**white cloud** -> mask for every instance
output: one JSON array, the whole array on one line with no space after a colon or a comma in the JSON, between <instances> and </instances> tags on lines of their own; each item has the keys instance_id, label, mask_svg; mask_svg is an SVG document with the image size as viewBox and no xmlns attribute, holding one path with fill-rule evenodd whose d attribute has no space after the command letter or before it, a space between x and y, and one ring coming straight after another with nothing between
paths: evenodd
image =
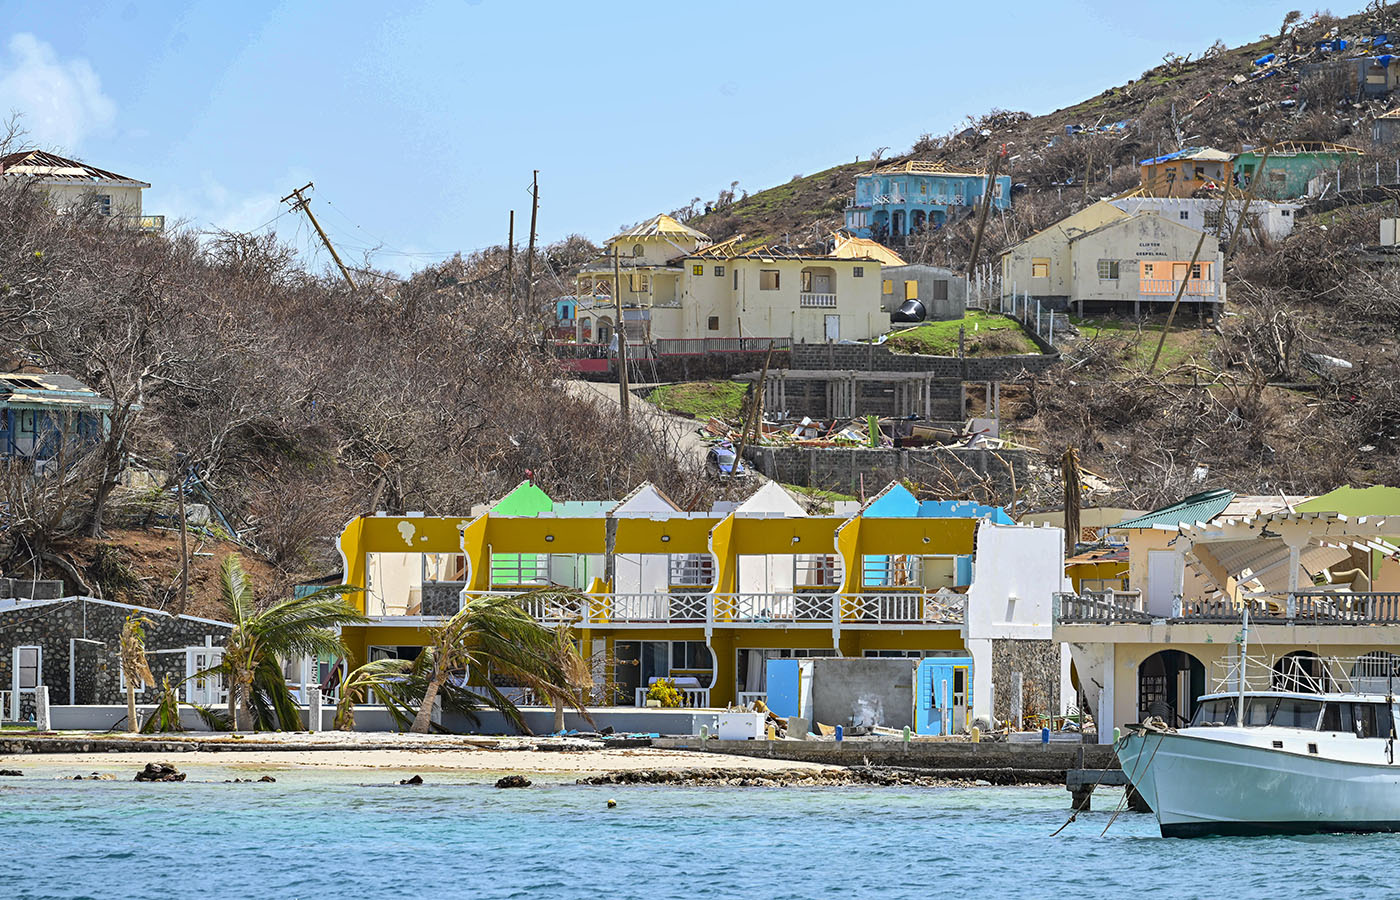
<instances>
[{"instance_id":1,"label":"white cloud","mask_svg":"<svg viewBox=\"0 0 1400 900\"><path fill-rule=\"evenodd\" d=\"M75 152L88 135L105 129L115 121L116 104L103 92L99 77L85 59L61 60L52 46L27 33L18 33L10 39L0 60L0 115L16 111L23 114L22 126L27 130L29 140L42 146L53 146Z\"/></svg>"}]
</instances>

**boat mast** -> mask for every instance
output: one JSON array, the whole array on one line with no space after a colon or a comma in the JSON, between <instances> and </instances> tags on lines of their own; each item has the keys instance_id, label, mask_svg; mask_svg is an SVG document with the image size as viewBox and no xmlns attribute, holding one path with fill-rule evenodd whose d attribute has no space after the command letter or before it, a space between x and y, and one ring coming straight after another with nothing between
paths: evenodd
<instances>
[{"instance_id":1,"label":"boat mast","mask_svg":"<svg viewBox=\"0 0 1400 900\"><path fill-rule=\"evenodd\" d=\"M1238 676L1238 698L1237 727L1245 727L1245 678L1248 642L1248 604L1246 603L1243 608L1242 627Z\"/></svg>"}]
</instances>

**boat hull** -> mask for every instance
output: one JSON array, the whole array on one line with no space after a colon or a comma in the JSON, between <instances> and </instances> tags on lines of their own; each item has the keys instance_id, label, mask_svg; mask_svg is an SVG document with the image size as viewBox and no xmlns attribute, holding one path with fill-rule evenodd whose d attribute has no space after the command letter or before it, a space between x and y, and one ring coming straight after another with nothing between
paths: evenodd
<instances>
[{"instance_id":1,"label":"boat hull","mask_svg":"<svg viewBox=\"0 0 1400 900\"><path fill-rule=\"evenodd\" d=\"M1149 733L1124 736L1116 748L1120 763L1134 786L1153 809L1164 837L1192 837L1214 835L1300 834L1327 832L1400 832L1400 765L1366 762L1332 759L1249 744L1176 733ZM1383 754L1383 742L1376 741L1375 748Z\"/></svg>"}]
</instances>

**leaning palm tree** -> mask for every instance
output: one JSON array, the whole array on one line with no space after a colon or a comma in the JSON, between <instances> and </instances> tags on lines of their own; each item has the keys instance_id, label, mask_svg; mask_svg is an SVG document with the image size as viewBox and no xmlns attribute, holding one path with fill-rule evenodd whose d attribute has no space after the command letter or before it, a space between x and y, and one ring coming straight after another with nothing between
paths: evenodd
<instances>
[{"instance_id":1,"label":"leaning palm tree","mask_svg":"<svg viewBox=\"0 0 1400 900\"><path fill-rule=\"evenodd\" d=\"M551 640L546 650L550 661L560 677L560 684L539 684L537 691L554 706L554 729L556 733L564 731L566 706L571 706L579 710L587 720L592 721L585 708L586 693L593 685L593 669L573 640L570 625L562 624L551 632Z\"/></svg>"},{"instance_id":2,"label":"leaning palm tree","mask_svg":"<svg viewBox=\"0 0 1400 900\"><path fill-rule=\"evenodd\" d=\"M480 596L468 600L457 614L430 631L430 642L415 661L412 679L421 679L422 691L410 732L423 733L429 731L434 701L445 691L469 701L480 701L502 712L520 731L529 730L514 703L486 678L468 687L451 683L451 674L465 670L504 675L544 693L555 691L568 696L567 678L550 653L554 635L526 612L517 597Z\"/></svg>"},{"instance_id":3,"label":"leaning palm tree","mask_svg":"<svg viewBox=\"0 0 1400 900\"><path fill-rule=\"evenodd\" d=\"M347 656L347 649L339 632L340 626L368 621L359 612L347 605L342 595L359 589L343 585L325 588L305 596L282 600L258 611L252 584L237 555L230 554L220 568L220 589L233 629L226 643L220 667L229 683L229 715L238 730L252 730L256 722L274 719L286 727L289 721L299 721L282 676L283 661L304 656Z\"/></svg>"},{"instance_id":4,"label":"leaning palm tree","mask_svg":"<svg viewBox=\"0 0 1400 900\"><path fill-rule=\"evenodd\" d=\"M372 690L390 708L400 708L396 701L399 693L396 689L407 681L414 663L405 659L382 659L365 663L350 672L341 685L333 726L338 731L353 731L355 723L354 711L357 704L366 703Z\"/></svg>"},{"instance_id":5,"label":"leaning palm tree","mask_svg":"<svg viewBox=\"0 0 1400 900\"><path fill-rule=\"evenodd\" d=\"M143 626L153 624L149 618L133 614L128 616L123 624L119 639L120 665L124 677L128 712L128 731L134 733L140 730L135 701L135 693L138 682L142 686L153 686L155 682L150 670L145 648L145 634Z\"/></svg>"}]
</instances>

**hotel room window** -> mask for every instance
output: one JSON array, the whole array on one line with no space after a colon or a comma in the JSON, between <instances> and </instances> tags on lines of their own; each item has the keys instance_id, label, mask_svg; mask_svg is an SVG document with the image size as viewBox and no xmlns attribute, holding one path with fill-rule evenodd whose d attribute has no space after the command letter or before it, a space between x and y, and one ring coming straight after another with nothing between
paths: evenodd
<instances>
[{"instance_id":1,"label":"hotel room window","mask_svg":"<svg viewBox=\"0 0 1400 900\"><path fill-rule=\"evenodd\" d=\"M725 267L721 265L714 266L714 275L717 277L722 277L725 273Z\"/></svg>"},{"instance_id":2,"label":"hotel room window","mask_svg":"<svg viewBox=\"0 0 1400 900\"><path fill-rule=\"evenodd\" d=\"M1097 265L1099 280L1117 280L1119 277L1119 260L1099 259Z\"/></svg>"},{"instance_id":3,"label":"hotel room window","mask_svg":"<svg viewBox=\"0 0 1400 900\"><path fill-rule=\"evenodd\" d=\"M862 278L864 273L863 266L855 266L852 270L852 278Z\"/></svg>"},{"instance_id":4,"label":"hotel room window","mask_svg":"<svg viewBox=\"0 0 1400 900\"><path fill-rule=\"evenodd\" d=\"M764 291L773 290L778 290L780 282L780 272L777 270L760 270L760 281L759 288Z\"/></svg>"},{"instance_id":5,"label":"hotel room window","mask_svg":"<svg viewBox=\"0 0 1400 900\"><path fill-rule=\"evenodd\" d=\"M703 264L694 264L692 267L692 272L694 276L699 276L703 275Z\"/></svg>"}]
</instances>

